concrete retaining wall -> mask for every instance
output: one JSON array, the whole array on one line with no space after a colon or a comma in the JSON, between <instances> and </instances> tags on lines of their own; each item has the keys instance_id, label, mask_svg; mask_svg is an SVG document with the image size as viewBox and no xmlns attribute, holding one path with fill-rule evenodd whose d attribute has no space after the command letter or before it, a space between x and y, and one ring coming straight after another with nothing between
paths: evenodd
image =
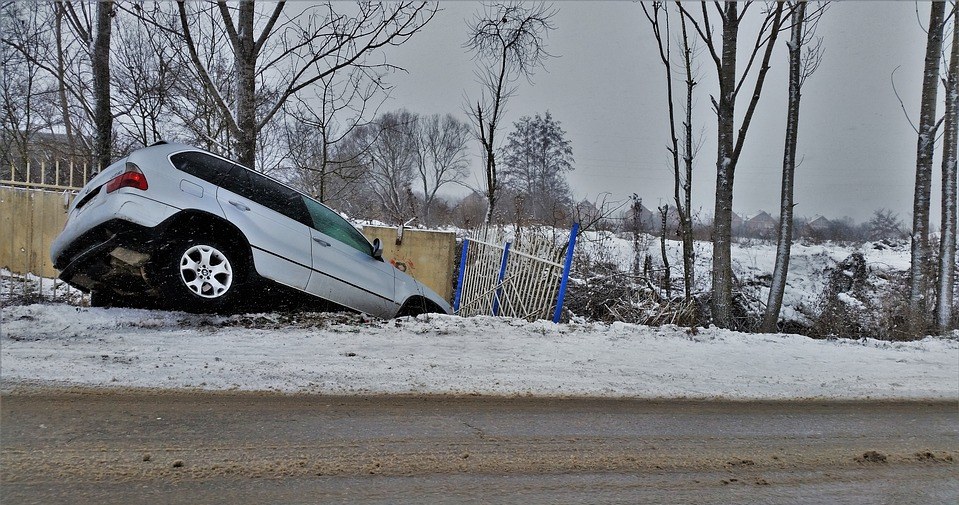
<instances>
[{"instance_id":1,"label":"concrete retaining wall","mask_svg":"<svg viewBox=\"0 0 959 505\"><path fill-rule=\"evenodd\" d=\"M457 256L455 232L404 229L399 245L397 241L397 228L393 227L363 226L363 233L371 241L378 237L383 245L383 258L399 269L404 271L433 290L447 300L451 300L453 292L453 266Z\"/></svg>"}]
</instances>

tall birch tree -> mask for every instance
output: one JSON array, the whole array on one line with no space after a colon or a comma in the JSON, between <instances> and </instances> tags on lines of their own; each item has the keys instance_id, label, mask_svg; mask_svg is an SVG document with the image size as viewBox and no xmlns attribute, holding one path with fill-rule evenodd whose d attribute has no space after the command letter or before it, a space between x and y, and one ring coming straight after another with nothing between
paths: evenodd
<instances>
[{"instance_id":1,"label":"tall birch tree","mask_svg":"<svg viewBox=\"0 0 959 505\"><path fill-rule=\"evenodd\" d=\"M957 135L959 116L959 10L957 2L953 2L953 38L947 77L945 81L945 109L943 142L942 175L941 225L938 278L939 277L936 320L939 332L944 333L951 329L955 274L956 250L957 186L957 150L959 146Z\"/></svg>"},{"instance_id":2,"label":"tall birch tree","mask_svg":"<svg viewBox=\"0 0 959 505\"><path fill-rule=\"evenodd\" d=\"M793 210L794 206L793 191L798 141L800 106L802 88L805 81L816 69L821 59L821 43L812 46L806 45L814 35L816 26L822 12L821 8L807 14L807 1L801 0L791 4L789 14L790 38L787 43L789 67L788 76L789 89L788 96L785 143L783 158L780 214L777 235L777 252L771 284L761 328L765 332L776 332L788 271L793 231Z\"/></svg>"},{"instance_id":3,"label":"tall birch tree","mask_svg":"<svg viewBox=\"0 0 959 505\"><path fill-rule=\"evenodd\" d=\"M751 2L742 4L733 1L720 4L715 2L719 26L715 26L706 3L700 3L701 14L698 18L680 2L679 8L702 40L715 66L719 84L719 96L711 99L717 115L717 174L713 238L711 306L713 321L719 326L728 328L734 326L733 314L731 246L733 187L736 168L752 118L761 95L772 52L781 27L783 3L776 3L763 14L763 19L748 57L745 68L740 76L737 68L740 26L745 15L755 4ZM762 55L746 111L736 132L736 105L738 96L760 53Z\"/></svg>"},{"instance_id":4,"label":"tall birch tree","mask_svg":"<svg viewBox=\"0 0 959 505\"><path fill-rule=\"evenodd\" d=\"M918 130L917 157L911 242L911 253L909 299L909 330L915 335L920 335L925 332L927 324L927 300L928 282L925 270L930 255L928 238L929 232L929 216L932 170L937 127L936 116L939 74L944 22L945 2L932 2L930 6L930 15L927 30L927 39Z\"/></svg>"}]
</instances>

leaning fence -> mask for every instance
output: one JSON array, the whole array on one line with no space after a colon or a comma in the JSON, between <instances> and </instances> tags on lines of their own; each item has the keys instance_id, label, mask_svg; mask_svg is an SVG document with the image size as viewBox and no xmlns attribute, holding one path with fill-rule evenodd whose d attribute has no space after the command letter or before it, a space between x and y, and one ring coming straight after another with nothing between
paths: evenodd
<instances>
[{"instance_id":1,"label":"leaning fence","mask_svg":"<svg viewBox=\"0 0 959 505\"><path fill-rule=\"evenodd\" d=\"M527 230L523 233L508 234L504 229L490 228L481 230L464 239L461 253L459 277L454 302L455 313L465 316L491 315L529 319L551 319L557 323L560 319L578 228L576 223L571 232L569 241L558 247L551 236L538 234L533 230Z\"/></svg>"}]
</instances>

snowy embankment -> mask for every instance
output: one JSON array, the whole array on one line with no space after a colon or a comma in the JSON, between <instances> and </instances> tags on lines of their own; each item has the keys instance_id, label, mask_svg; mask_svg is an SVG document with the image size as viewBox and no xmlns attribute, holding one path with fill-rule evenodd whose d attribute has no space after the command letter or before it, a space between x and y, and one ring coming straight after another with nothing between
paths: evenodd
<instances>
[{"instance_id":1,"label":"snowy embankment","mask_svg":"<svg viewBox=\"0 0 959 505\"><path fill-rule=\"evenodd\" d=\"M4 392L28 385L261 390L321 394L456 394L715 399L959 399L959 341L956 336L895 344L873 340L815 340L795 335L745 334L717 329L656 328L624 324L559 324L479 317L467 319L451 316L373 322L354 315L325 314L233 316L229 318L145 310L82 308L65 305L11 306L0 310L0 376Z\"/></svg>"}]
</instances>

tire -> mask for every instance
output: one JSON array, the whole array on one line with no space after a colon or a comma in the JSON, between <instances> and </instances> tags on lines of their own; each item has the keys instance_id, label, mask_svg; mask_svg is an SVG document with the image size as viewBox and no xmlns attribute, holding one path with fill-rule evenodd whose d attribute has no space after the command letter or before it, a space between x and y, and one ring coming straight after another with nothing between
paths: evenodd
<instances>
[{"instance_id":1,"label":"tire","mask_svg":"<svg viewBox=\"0 0 959 505\"><path fill-rule=\"evenodd\" d=\"M110 290L94 290L90 292L90 307L114 307L119 306L116 293Z\"/></svg>"},{"instance_id":2,"label":"tire","mask_svg":"<svg viewBox=\"0 0 959 505\"><path fill-rule=\"evenodd\" d=\"M416 296L406 300L395 317L401 317L408 316L415 317L422 314L433 313L443 313L443 311L434 303L423 297Z\"/></svg>"},{"instance_id":3,"label":"tire","mask_svg":"<svg viewBox=\"0 0 959 505\"><path fill-rule=\"evenodd\" d=\"M215 313L235 310L242 298L241 290L247 275L248 254L244 254L241 247L216 239L197 237L175 240L169 245L161 256L161 264L159 269L160 291L167 305L179 310L191 312L204 312Z\"/></svg>"}]
</instances>

